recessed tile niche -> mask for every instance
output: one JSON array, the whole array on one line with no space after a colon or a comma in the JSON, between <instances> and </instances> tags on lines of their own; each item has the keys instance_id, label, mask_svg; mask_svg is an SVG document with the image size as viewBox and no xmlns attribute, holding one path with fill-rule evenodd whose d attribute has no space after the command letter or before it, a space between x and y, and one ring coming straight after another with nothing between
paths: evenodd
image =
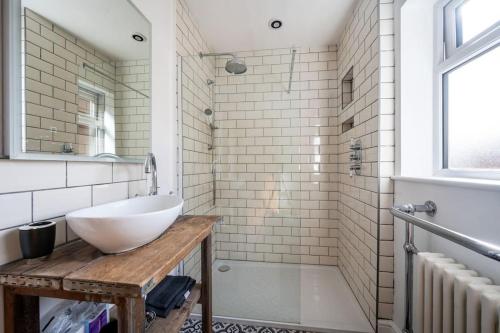
<instances>
[{"instance_id":1,"label":"recessed tile niche","mask_svg":"<svg viewBox=\"0 0 500 333\"><path fill-rule=\"evenodd\" d=\"M342 109L343 109L351 103L353 99L353 67L351 67L346 74L342 80Z\"/></svg>"}]
</instances>

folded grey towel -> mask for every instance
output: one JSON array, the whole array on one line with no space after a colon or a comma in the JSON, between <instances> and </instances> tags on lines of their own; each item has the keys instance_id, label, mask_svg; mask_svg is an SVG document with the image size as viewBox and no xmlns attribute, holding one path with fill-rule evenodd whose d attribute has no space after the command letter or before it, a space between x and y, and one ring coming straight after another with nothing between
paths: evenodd
<instances>
[{"instance_id":1,"label":"folded grey towel","mask_svg":"<svg viewBox=\"0 0 500 333\"><path fill-rule=\"evenodd\" d=\"M161 317L166 317L173 308L182 306L185 300L184 296L186 292L191 290L196 282L195 280L187 276L167 276L167 278L160 282L148 295L146 299L146 310L154 312Z\"/></svg>"}]
</instances>

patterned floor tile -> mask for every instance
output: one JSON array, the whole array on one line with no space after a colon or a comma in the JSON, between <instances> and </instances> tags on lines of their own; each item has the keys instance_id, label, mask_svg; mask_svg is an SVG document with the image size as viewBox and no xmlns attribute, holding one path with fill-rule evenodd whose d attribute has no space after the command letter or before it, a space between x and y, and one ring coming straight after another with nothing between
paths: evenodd
<instances>
[{"instance_id":1,"label":"patterned floor tile","mask_svg":"<svg viewBox=\"0 0 500 333\"><path fill-rule=\"evenodd\" d=\"M213 326L213 332L216 333L309 333L304 331L287 329L266 327L247 325L240 324L234 323L230 323L214 322L212 326ZM180 333L201 333L201 321L194 319L188 319L185 323Z\"/></svg>"}]
</instances>

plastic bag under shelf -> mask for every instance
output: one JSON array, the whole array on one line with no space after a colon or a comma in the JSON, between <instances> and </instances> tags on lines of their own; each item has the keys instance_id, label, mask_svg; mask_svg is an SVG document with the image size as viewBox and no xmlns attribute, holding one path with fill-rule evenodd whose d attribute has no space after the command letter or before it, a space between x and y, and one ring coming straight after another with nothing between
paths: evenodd
<instances>
[{"instance_id":1,"label":"plastic bag under shelf","mask_svg":"<svg viewBox=\"0 0 500 333\"><path fill-rule=\"evenodd\" d=\"M50 311L41 319L41 333L98 333L102 327L109 322L109 308L108 304L101 303L81 302L64 302Z\"/></svg>"}]
</instances>

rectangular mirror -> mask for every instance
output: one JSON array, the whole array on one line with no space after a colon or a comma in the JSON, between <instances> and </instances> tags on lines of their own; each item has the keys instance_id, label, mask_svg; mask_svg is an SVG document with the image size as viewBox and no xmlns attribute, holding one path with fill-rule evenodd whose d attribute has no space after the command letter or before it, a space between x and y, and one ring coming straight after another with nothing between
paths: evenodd
<instances>
[{"instance_id":1,"label":"rectangular mirror","mask_svg":"<svg viewBox=\"0 0 500 333\"><path fill-rule=\"evenodd\" d=\"M18 40L17 44L11 42L9 66L13 61L18 72L10 75L12 87L18 87L19 92L10 90L9 153L11 158L40 159L142 161L151 148L151 119L150 96L151 76L150 55L151 31L150 24L140 12L128 0L44 0L11 0L9 12L15 30L9 32L9 39Z\"/></svg>"}]
</instances>

